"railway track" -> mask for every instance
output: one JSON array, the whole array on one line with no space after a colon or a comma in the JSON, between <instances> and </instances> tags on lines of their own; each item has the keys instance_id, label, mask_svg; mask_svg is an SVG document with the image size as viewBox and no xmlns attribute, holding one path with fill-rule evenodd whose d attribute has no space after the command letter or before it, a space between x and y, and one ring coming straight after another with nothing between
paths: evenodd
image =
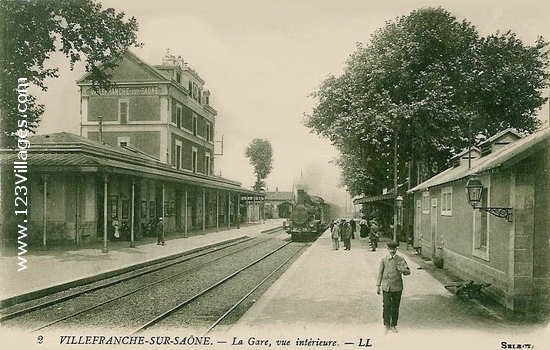
<instances>
[{"instance_id":1,"label":"railway track","mask_svg":"<svg viewBox=\"0 0 550 350\"><path fill-rule=\"evenodd\" d=\"M187 254L177 255L168 259L162 259L153 264L138 268L92 283L86 284L82 286L71 288L47 295L38 299L26 302L22 302L15 305L1 309L0 322L2 322L38 310L75 298L87 293L102 289L121 282L142 276L194 259L219 251L242 244L252 240L252 238L245 237L202 248L202 249L192 251Z\"/></svg>"},{"instance_id":2,"label":"railway track","mask_svg":"<svg viewBox=\"0 0 550 350\"><path fill-rule=\"evenodd\" d=\"M84 327L88 329L95 327L104 328L120 327L125 329L136 326L132 331L137 332L145 330L162 321L165 325L167 321L174 318L169 315L181 316L182 310L210 295L244 274L244 271L253 271L255 266L260 266L280 255L282 251L289 252L285 247L289 244L271 234L268 238L243 240L203 251L123 276L59 296L19 309L3 315L3 326L22 328L34 332L46 329Z\"/></svg>"},{"instance_id":3,"label":"railway track","mask_svg":"<svg viewBox=\"0 0 550 350\"><path fill-rule=\"evenodd\" d=\"M288 266L290 262L298 256L308 244L299 244L287 242L269 252L258 259L214 283L190 298L180 303L169 310L135 329L134 334L147 330L152 331L156 330L185 328L195 331L202 331L203 336L209 333L215 328L225 323L230 324L239 318L256 300L249 300L261 287L268 288L270 279L273 283L277 278L276 274L284 272L283 268Z\"/></svg>"}]
</instances>

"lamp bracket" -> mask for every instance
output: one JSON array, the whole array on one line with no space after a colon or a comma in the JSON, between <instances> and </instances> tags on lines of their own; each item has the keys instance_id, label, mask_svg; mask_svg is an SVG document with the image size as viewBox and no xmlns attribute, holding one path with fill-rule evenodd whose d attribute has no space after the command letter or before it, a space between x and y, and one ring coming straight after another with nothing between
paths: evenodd
<instances>
[{"instance_id":1,"label":"lamp bracket","mask_svg":"<svg viewBox=\"0 0 550 350\"><path fill-rule=\"evenodd\" d=\"M500 207L474 207L474 209L479 209L480 211L484 211L489 213L500 218L505 218L508 222L512 222L512 208Z\"/></svg>"}]
</instances>

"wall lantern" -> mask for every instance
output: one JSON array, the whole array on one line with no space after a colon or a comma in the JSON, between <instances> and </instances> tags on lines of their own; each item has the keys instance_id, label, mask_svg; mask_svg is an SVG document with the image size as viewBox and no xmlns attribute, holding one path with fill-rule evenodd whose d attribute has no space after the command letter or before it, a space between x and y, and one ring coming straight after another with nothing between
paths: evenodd
<instances>
[{"instance_id":1,"label":"wall lantern","mask_svg":"<svg viewBox=\"0 0 550 350\"><path fill-rule=\"evenodd\" d=\"M396 201L397 211L397 223L398 225L402 225L402 221L403 213L402 215L403 205L403 197L400 195L398 195L395 200Z\"/></svg>"},{"instance_id":2,"label":"wall lantern","mask_svg":"<svg viewBox=\"0 0 550 350\"><path fill-rule=\"evenodd\" d=\"M398 208L401 208L403 204L403 197L400 195L398 195L395 200L396 200L396 204Z\"/></svg>"},{"instance_id":3,"label":"wall lantern","mask_svg":"<svg viewBox=\"0 0 550 350\"><path fill-rule=\"evenodd\" d=\"M467 195L468 203L472 206L474 210L478 209L489 213L500 218L505 218L508 222L512 222L512 208L498 207L485 207L479 206L482 197L483 189L483 185L480 179L474 176L467 181L465 187L467 191Z\"/></svg>"}]
</instances>

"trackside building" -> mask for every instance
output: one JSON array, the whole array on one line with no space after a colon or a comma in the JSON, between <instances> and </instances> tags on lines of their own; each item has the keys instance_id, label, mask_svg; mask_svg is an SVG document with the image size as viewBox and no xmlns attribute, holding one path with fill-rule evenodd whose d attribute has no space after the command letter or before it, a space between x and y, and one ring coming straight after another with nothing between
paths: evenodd
<instances>
[{"instance_id":1,"label":"trackside building","mask_svg":"<svg viewBox=\"0 0 550 350\"><path fill-rule=\"evenodd\" d=\"M421 250L421 254L432 259L461 278L492 284L487 290L501 303L512 310L528 314L550 314L550 205L549 201L550 187L550 127L525 137L511 130L506 130L490 138L469 153L464 152L454 158L454 167L450 168L409 190L408 193L414 197L415 208L414 219L414 237ZM465 185L474 176L482 182L483 190L480 206L486 210L473 209L468 200ZM508 217L499 217L495 215L498 211L508 213Z\"/></svg>"}]
</instances>

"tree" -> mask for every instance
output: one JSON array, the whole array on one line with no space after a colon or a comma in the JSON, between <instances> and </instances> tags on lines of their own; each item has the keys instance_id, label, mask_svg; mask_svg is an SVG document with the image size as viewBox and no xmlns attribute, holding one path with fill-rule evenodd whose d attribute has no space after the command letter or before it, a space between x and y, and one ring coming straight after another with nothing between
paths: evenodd
<instances>
[{"instance_id":1,"label":"tree","mask_svg":"<svg viewBox=\"0 0 550 350\"><path fill-rule=\"evenodd\" d=\"M465 148L472 140L471 134L489 136L509 126L527 134L535 131L538 126L536 113L546 100L541 94L541 90L548 85L548 43L542 38L537 39L533 46L527 46L511 32L480 37L474 25L464 20L459 21L443 8L423 8L391 21L372 35L370 43L365 46L358 44L355 52L349 58L342 76L329 76L313 94L318 101L313 111L305 116L304 123L315 132L330 139L343 156L337 161L342 170L343 182L352 195L378 195L383 187L390 188L395 186L393 179L395 158L400 183L410 176L412 185L446 168L451 155Z\"/></svg>"},{"instance_id":2,"label":"tree","mask_svg":"<svg viewBox=\"0 0 550 350\"><path fill-rule=\"evenodd\" d=\"M1 72L0 91L1 100L0 109L2 136L2 147L13 147L16 141L16 133L18 129L26 129L31 132L35 132L40 123L40 119L44 111L44 105L37 103L36 97L28 93L27 86L35 85L46 92L45 78L58 78L58 68L47 68L46 62L54 52L61 52L69 59L71 70L78 61L84 61L86 70L96 91L100 88L108 89L113 86L109 79L108 69L116 66L116 60L131 46L139 46L136 35L138 25L134 17L125 21L123 12L117 13L111 8L103 10L102 5L91 0L38 0L34 1L18 0L1 0L0 5L0 65ZM22 113L18 109L18 95L25 95L26 110ZM17 90L26 90L18 94Z\"/></svg>"},{"instance_id":3,"label":"tree","mask_svg":"<svg viewBox=\"0 0 550 350\"><path fill-rule=\"evenodd\" d=\"M261 191L265 189L265 181L264 181L272 170L273 156L273 151L270 142L267 140L257 138L252 140L245 150L245 156L249 159L250 163L254 168L254 173L256 177L256 182L253 187L255 191Z\"/></svg>"}]
</instances>

